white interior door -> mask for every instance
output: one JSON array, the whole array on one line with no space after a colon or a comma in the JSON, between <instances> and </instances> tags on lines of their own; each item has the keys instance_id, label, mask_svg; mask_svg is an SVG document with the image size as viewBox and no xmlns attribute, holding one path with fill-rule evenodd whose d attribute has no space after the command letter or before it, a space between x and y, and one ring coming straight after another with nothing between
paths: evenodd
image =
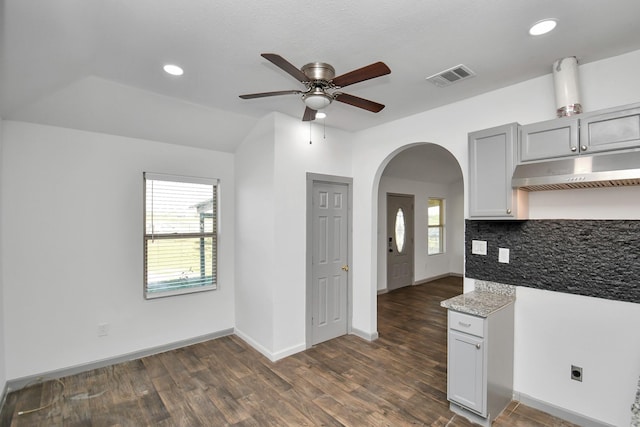
<instances>
[{"instance_id":1,"label":"white interior door","mask_svg":"<svg viewBox=\"0 0 640 427\"><path fill-rule=\"evenodd\" d=\"M313 231L312 280L312 345L343 335L347 334L348 298L348 225L348 185L333 183L313 182Z\"/></svg>"},{"instance_id":2,"label":"white interior door","mask_svg":"<svg viewBox=\"0 0 640 427\"><path fill-rule=\"evenodd\" d=\"M391 290L406 286L413 284L414 266L414 195L399 195L387 194L387 289Z\"/></svg>"}]
</instances>

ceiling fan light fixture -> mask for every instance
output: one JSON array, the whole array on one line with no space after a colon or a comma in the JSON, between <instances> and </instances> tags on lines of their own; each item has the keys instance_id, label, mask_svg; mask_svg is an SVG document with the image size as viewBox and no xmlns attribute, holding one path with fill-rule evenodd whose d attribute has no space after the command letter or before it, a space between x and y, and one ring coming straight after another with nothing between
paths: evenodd
<instances>
[{"instance_id":1,"label":"ceiling fan light fixture","mask_svg":"<svg viewBox=\"0 0 640 427\"><path fill-rule=\"evenodd\" d=\"M332 102L333 98L321 89L316 89L311 92L303 95L303 100L306 106L314 110L320 110L328 106Z\"/></svg>"},{"instance_id":2,"label":"ceiling fan light fixture","mask_svg":"<svg viewBox=\"0 0 640 427\"><path fill-rule=\"evenodd\" d=\"M323 119L327 117L327 114L324 112L317 112L316 115L316 119Z\"/></svg>"}]
</instances>

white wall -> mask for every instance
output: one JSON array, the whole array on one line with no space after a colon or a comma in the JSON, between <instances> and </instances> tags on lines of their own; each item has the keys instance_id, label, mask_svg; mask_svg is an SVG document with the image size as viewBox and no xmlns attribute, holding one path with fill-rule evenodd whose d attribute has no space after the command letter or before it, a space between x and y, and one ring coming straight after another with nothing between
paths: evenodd
<instances>
[{"instance_id":1,"label":"white wall","mask_svg":"<svg viewBox=\"0 0 640 427\"><path fill-rule=\"evenodd\" d=\"M464 183L460 181L450 184L449 192L450 196L447 204L448 208L446 220L448 225L447 230L447 240L451 251L449 271L456 274L464 275L464 253L465 249L464 244L465 228L464 207Z\"/></svg>"},{"instance_id":2,"label":"white wall","mask_svg":"<svg viewBox=\"0 0 640 427\"><path fill-rule=\"evenodd\" d=\"M635 220L640 219L640 186L630 186L632 187L583 189L571 191L545 191L529 193L529 219L631 219Z\"/></svg>"},{"instance_id":3,"label":"white wall","mask_svg":"<svg viewBox=\"0 0 640 427\"><path fill-rule=\"evenodd\" d=\"M464 240L459 237L464 235L464 213L463 206L456 202L463 196L462 181L457 186L444 184L428 183L384 176L380 180L378 195L378 225L377 246L378 250L377 269L377 291L387 290L387 193L405 194L414 195L414 282L419 282L451 273L463 274L463 256ZM427 221L428 198L445 198L445 253L436 255L427 255L428 232ZM455 228L462 229L462 234Z\"/></svg>"},{"instance_id":4,"label":"white wall","mask_svg":"<svg viewBox=\"0 0 640 427\"><path fill-rule=\"evenodd\" d=\"M10 326L5 332L7 379L13 379L93 362L230 329L234 324L234 184L233 155L148 141L25 123L5 121L2 163L2 252L4 256L4 275L5 323ZM143 297L143 226L142 171L219 178L221 219L219 255L219 290L147 301ZM109 336L97 337L97 325L103 322L110 323Z\"/></svg>"},{"instance_id":5,"label":"white wall","mask_svg":"<svg viewBox=\"0 0 640 427\"><path fill-rule=\"evenodd\" d=\"M6 370L5 337L5 311L3 294L4 296L4 286L3 255L2 246L0 243L0 393L4 389L6 382ZM4 123L1 117L0 119L0 188L2 188L2 159L4 158L3 145L4 136L3 127ZM3 202L0 196L0 242L2 241L3 231L2 216L3 218Z\"/></svg>"},{"instance_id":6,"label":"white wall","mask_svg":"<svg viewBox=\"0 0 640 427\"><path fill-rule=\"evenodd\" d=\"M533 296L533 292L519 292L517 305L515 363L515 391L533 395L536 399L615 425L629 425L631 403L640 369L640 348L627 342L637 338L637 312L640 308L638 304L625 305L625 323L617 317L598 316L599 322L583 322L591 315L582 309L584 297L570 295L548 296L556 304L550 305ZM418 141L429 141L443 146L456 157L466 178L468 172L467 133L473 131L515 121L524 124L554 118L555 113L552 76L549 75L357 133L353 148L354 166L354 215L359 221L354 228L354 264L358 267L354 279L354 324L361 330L376 332L377 253L377 200L380 175L388 159L404 147ZM630 70L640 70L640 50L625 55L581 66L579 71L585 112L640 101L640 82ZM548 334L532 333L541 314L552 319L563 319L565 330L579 331L581 336L589 336L591 341L612 349L626 348L630 353L617 363L599 351L589 358L589 372L607 372L608 378L596 375L582 383L584 400L571 395L562 396L557 392L567 382L566 363L571 354L565 345L559 352L555 344L565 338L560 328L549 328ZM562 196L536 195L529 200L533 217L563 217L567 212L554 210L554 203L572 206L571 210L580 212L598 203L582 190L567 190ZM622 205L611 209L605 216L615 216L614 209L638 213L638 189L610 189L627 199ZM603 306L603 314L616 310L611 308L623 303L593 300L591 316ZM561 376L549 376L548 366L553 366L564 372ZM544 365L530 364L530 360L549 360ZM465 193L469 187L465 178Z\"/></svg>"},{"instance_id":7,"label":"white wall","mask_svg":"<svg viewBox=\"0 0 640 427\"><path fill-rule=\"evenodd\" d=\"M275 205L274 170L274 115L268 115L260 121L238 148L234 157L236 180L236 247L235 263L236 293L235 297L236 317L235 332L242 338L264 354L269 356L273 351L273 307L275 272L273 267L275 258L274 248L275 232L273 225Z\"/></svg>"},{"instance_id":8,"label":"white wall","mask_svg":"<svg viewBox=\"0 0 640 427\"><path fill-rule=\"evenodd\" d=\"M306 253L306 172L330 175L351 176L350 134L327 127L325 139L321 125L313 124L310 144L309 124L275 112L263 119L249 137L245 139L236 153L237 191L237 230L238 240L236 262L237 293L236 300L237 333L271 359L275 360L304 349L306 336Z\"/></svg>"},{"instance_id":9,"label":"white wall","mask_svg":"<svg viewBox=\"0 0 640 427\"><path fill-rule=\"evenodd\" d=\"M640 325L640 304L605 300L518 287L516 306L516 358L515 381L517 390L535 399L551 403L615 425L629 425L630 409L640 375L640 337L635 326ZM548 191L529 193L530 219L619 219L640 220L640 186L633 187L586 189L571 191ZM584 378L582 384L569 380L570 365L582 366ZM540 307L544 307L544 315L540 316Z\"/></svg>"},{"instance_id":10,"label":"white wall","mask_svg":"<svg viewBox=\"0 0 640 427\"><path fill-rule=\"evenodd\" d=\"M275 231L276 235L276 265L277 275L274 312L275 352L276 359L305 348L306 335L305 331L306 271L306 233L307 229L306 176L307 172L319 174L350 177L352 160L351 149L351 134L337 129L323 127L319 122L312 124L311 144L309 144L309 123L277 113L276 118L275 166L276 202Z\"/></svg>"},{"instance_id":11,"label":"white wall","mask_svg":"<svg viewBox=\"0 0 640 427\"><path fill-rule=\"evenodd\" d=\"M635 304L519 287L516 293L514 383L516 391L536 400L557 406L617 426L630 425L630 409L634 399L640 374L640 341L637 328L640 323L640 304ZM583 367L583 382L577 382L570 379L570 365Z\"/></svg>"}]
</instances>

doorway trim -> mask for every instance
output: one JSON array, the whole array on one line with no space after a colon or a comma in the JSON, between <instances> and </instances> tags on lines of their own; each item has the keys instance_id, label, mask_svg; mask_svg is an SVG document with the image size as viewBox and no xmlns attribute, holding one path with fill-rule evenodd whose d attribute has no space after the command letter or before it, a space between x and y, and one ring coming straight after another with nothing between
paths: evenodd
<instances>
[{"instance_id":1,"label":"doorway trim","mask_svg":"<svg viewBox=\"0 0 640 427\"><path fill-rule=\"evenodd\" d=\"M307 172L306 179L306 259L305 314L305 347L308 348L312 347L312 316L313 310L312 303L313 291L313 261L312 259L314 243L313 239L314 235L313 230L313 189L314 183L329 183L346 185L348 190L347 223L348 227L347 240L347 255L349 262L350 272L353 271L353 254L352 250L353 232L353 179L349 177L319 174L315 173ZM352 317L353 303L352 274L347 274L347 334L350 334L352 330Z\"/></svg>"}]
</instances>

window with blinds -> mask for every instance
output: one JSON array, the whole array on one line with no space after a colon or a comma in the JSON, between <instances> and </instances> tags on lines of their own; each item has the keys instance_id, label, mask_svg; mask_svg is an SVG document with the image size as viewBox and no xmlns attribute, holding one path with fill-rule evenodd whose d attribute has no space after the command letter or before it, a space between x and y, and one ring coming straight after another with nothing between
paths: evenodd
<instances>
[{"instance_id":1,"label":"window with blinds","mask_svg":"<svg viewBox=\"0 0 640 427\"><path fill-rule=\"evenodd\" d=\"M146 299L217 289L217 190L218 180L144 173L144 294Z\"/></svg>"}]
</instances>

